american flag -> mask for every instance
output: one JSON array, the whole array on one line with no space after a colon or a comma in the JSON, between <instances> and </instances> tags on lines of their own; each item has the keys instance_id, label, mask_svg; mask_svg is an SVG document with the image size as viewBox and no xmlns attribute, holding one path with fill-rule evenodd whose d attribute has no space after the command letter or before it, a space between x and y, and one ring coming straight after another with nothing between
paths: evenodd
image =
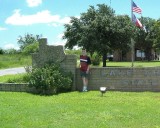
<instances>
[{"instance_id":1,"label":"american flag","mask_svg":"<svg viewBox=\"0 0 160 128\"><path fill-rule=\"evenodd\" d=\"M142 12L141 8L137 6L133 1L132 3L132 11L137 13L141 14Z\"/></svg>"}]
</instances>

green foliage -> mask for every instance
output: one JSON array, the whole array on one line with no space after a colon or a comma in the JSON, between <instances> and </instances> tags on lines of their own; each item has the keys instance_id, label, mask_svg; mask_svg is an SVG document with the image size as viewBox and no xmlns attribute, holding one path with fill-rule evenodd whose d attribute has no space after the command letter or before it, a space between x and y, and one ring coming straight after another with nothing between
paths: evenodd
<instances>
[{"instance_id":1,"label":"green foliage","mask_svg":"<svg viewBox=\"0 0 160 128\"><path fill-rule=\"evenodd\" d=\"M98 53L94 53L92 56L91 61L92 59L92 64L96 66L98 66L99 65L101 61L101 57Z\"/></svg>"},{"instance_id":2,"label":"green foliage","mask_svg":"<svg viewBox=\"0 0 160 128\"><path fill-rule=\"evenodd\" d=\"M154 33L154 42L153 46L156 51L160 51L160 19L156 21L153 27L155 35Z\"/></svg>"},{"instance_id":3,"label":"green foliage","mask_svg":"<svg viewBox=\"0 0 160 128\"><path fill-rule=\"evenodd\" d=\"M0 49L0 54L4 54L5 53L3 49L1 47Z\"/></svg>"},{"instance_id":4,"label":"green foliage","mask_svg":"<svg viewBox=\"0 0 160 128\"><path fill-rule=\"evenodd\" d=\"M61 92L61 90L71 90L72 84L72 77L71 73L63 72L59 65L60 64L54 64L50 65L47 65L42 68L34 68L30 74L30 78L29 83L30 87L35 87L37 92L38 93L46 95L51 94L55 94L59 92Z\"/></svg>"},{"instance_id":5,"label":"green foliage","mask_svg":"<svg viewBox=\"0 0 160 128\"><path fill-rule=\"evenodd\" d=\"M88 10L85 12L81 13L80 18L72 17L71 16L70 24L65 24L65 30L63 38L68 40L67 41L65 47L71 49L75 46L83 47L92 55L95 51L103 55L103 65L105 68L106 64L106 54L115 51L119 51L121 54L119 58L120 61L123 61L124 58L126 58L126 54L131 50L131 37L136 42L135 44L135 48L145 52L145 59L150 60L152 59L152 52L150 51L154 50L156 54L160 51L160 19L156 20L148 17L141 17L140 20L142 23L144 28L139 28L134 25L128 15L115 15L115 13L113 9L108 6L104 4L98 4L96 9L94 6L90 6Z\"/></svg>"},{"instance_id":6,"label":"green foliage","mask_svg":"<svg viewBox=\"0 0 160 128\"><path fill-rule=\"evenodd\" d=\"M4 49L5 54L18 54L19 52L20 51L13 48L5 50Z\"/></svg>"},{"instance_id":7,"label":"green foliage","mask_svg":"<svg viewBox=\"0 0 160 128\"><path fill-rule=\"evenodd\" d=\"M26 55L32 53L38 52L39 44L40 43L36 42L35 43L27 45L22 51L22 53Z\"/></svg>"},{"instance_id":8,"label":"green foliage","mask_svg":"<svg viewBox=\"0 0 160 128\"><path fill-rule=\"evenodd\" d=\"M65 47L71 49L76 45L80 47L84 47L90 54L92 57L92 55L95 51L99 53L101 55L103 55L103 66L105 67L106 65L107 53L111 52L111 51L119 49L127 51L129 49L130 39L133 32L132 31L133 25L130 20L129 16L116 16L114 10L112 9L108 6L104 4L98 4L96 8L92 6L91 5L87 12L81 14L80 18L72 17L71 16L71 20L70 24L66 24L65 27L66 31L64 33L64 37L62 38L67 39L67 41Z\"/></svg>"},{"instance_id":9,"label":"green foliage","mask_svg":"<svg viewBox=\"0 0 160 128\"><path fill-rule=\"evenodd\" d=\"M36 45L32 45L32 44L37 43L40 38L43 36L41 35L37 35L29 34L25 34L23 38L23 36L19 36L18 41L17 41L20 46L21 53L22 52L27 52L31 51L32 52L37 50L37 46ZM35 49L36 50L33 49L34 47Z\"/></svg>"},{"instance_id":10,"label":"green foliage","mask_svg":"<svg viewBox=\"0 0 160 128\"><path fill-rule=\"evenodd\" d=\"M119 50L125 52L125 51L129 51L130 49L130 44L131 38L133 34L133 24L132 24L129 16L127 15L117 15L116 17L116 21L117 23L115 28L116 30L115 29L115 34L111 35L114 37L114 40L112 40L112 46L111 50L113 51L114 50Z\"/></svg>"},{"instance_id":11,"label":"green foliage","mask_svg":"<svg viewBox=\"0 0 160 128\"><path fill-rule=\"evenodd\" d=\"M137 29L135 32L135 40L136 42L135 47L145 52L145 57L148 61L152 59L151 56L152 56L151 49L152 51L154 47L155 50L157 47L155 43L157 42L156 40L159 34L158 31L158 26L156 26L156 21L154 19L147 17L141 17L141 20L143 25L145 29Z\"/></svg>"},{"instance_id":12,"label":"green foliage","mask_svg":"<svg viewBox=\"0 0 160 128\"><path fill-rule=\"evenodd\" d=\"M84 47L91 55L96 51L100 53L103 53L104 49L106 51L111 48L110 47L112 34L115 32L114 28L116 24L114 16L114 11L108 6L104 4L99 4L97 5L98 9L95 9L95 7L91 6L90 7L87 11L88 12L81 13L81 14L80 18L72 17L71 18L71 24L66 24L65 26L66 30L64 34L64 39L67 39L67 43L66 43L65 47L68 48L72 49L75 45L82 47Z\"/></svg>"},{"instance_id":13,"label":"green foliage","mask_svg":"<svg viewBox=\"0 0 160 128\"><path fill-rule=\"evenodd\" d=\"M32 63L31 55L27 55L17 54L2 54L4 55L0 55L0 69L9 68L18 67L22 67L27 65L31 65Z\"/></svg>"}]
</instances>

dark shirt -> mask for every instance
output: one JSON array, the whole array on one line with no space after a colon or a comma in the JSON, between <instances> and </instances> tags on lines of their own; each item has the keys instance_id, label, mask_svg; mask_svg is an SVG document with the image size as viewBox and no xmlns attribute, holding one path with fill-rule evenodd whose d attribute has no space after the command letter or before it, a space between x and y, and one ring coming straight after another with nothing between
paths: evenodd
<instances>
[{"instance_id":1,"label":"dark shirt","mask_svg":"<svg viewBox=\"0 0 160 128\"><path fill-rule=\"evenodd\" d=\"M90 63L90 58L87 56L85 56L81 55L80 58L80 70L83 71L87 71L88 67L88 66Z\"/></svg>"}]
</instances>

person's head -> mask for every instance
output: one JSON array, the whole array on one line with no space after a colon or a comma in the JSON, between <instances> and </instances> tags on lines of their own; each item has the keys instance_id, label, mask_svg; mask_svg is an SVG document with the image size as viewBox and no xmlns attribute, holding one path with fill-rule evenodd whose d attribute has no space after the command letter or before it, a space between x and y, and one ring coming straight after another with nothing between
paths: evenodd
<instances>
[{"instance_id":1,"label":"person's head","mask_svg":"<svg viewBox=\"0 0 160 128\"><path fill-rule=\"evenodd\" d=\"M86 49L82 49L82 55L86 55Z\"/></svg>"}]
</instances>

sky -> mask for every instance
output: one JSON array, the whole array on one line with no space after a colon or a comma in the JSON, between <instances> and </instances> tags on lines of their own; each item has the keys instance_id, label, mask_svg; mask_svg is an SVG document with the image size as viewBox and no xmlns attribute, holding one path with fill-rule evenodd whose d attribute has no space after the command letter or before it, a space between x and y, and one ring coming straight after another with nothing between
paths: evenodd
<instances>
[{"instance_id":1,"label":"sky","mask_svg":"<svg viewBox=\"0 0 160 128\"><path fill-rule=\"evenodd\" d=\"M116 15L122 15L126 14L130 16L131 16L131 0L0 0L0 48L5 49L9 49L11 48L18 49L19 47L17 40L20 36L24 37L25 35L26 34L41 35L46 38L47 38L48 44L49 45L64 45L66 41L62 39L63 34L65 30L64 25L70 22L70 17L72 16L76 17L80 17L81 13L86 12L87 12L87 10L91 5L96 7L97 4L105 4L109 6L114 10ZM160 10L159 8L160 4L160 0L133 0L142 10L142 16L147 17L149 17L155 19L159 19L160 17ZM140 14L136 14L136 18L140 18Z\"/></svg>"}]
</instances>

